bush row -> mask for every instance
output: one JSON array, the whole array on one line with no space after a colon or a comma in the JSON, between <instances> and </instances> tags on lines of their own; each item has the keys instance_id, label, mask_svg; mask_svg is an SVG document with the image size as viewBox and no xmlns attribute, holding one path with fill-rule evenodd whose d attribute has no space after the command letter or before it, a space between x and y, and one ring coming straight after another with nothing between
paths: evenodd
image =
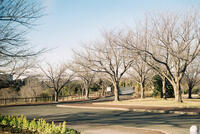
<instances>
[{"instance_id":1,"label":"bush row","mask_svg":"<svg viewBox=\"0 0 200 134\"><path fill-rule=\"evenodd\" d=\"M34 119L32 121L28 121L26 117L22 115L20 116L0 115L0 126L9 126L9 127L18 129L32 131L30 132L41 134L81 134L75 130L67 128L66 127L66 122L60 123L58 124L60 125L55 125L55 124L52 120L52 124L48 123L43 119L42 118L38 120Z\"/></svg>"}]
</instances>

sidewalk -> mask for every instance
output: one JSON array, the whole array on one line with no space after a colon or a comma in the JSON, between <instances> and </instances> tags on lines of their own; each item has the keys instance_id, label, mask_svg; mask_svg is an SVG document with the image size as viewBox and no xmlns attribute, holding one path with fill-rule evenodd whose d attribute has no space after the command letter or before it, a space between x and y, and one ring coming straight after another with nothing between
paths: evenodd
<instances>
[{"instance_id":1,"label":"sidewalk","mask_svg":"<svg viewBox=\"0 0 200 134\"><path fill-rule=\"evenodd\" d=\"M57 105L57 107L63 107L80 108L94 109L98 109L115 110L130 111L143 112L147 112L164 113L174 113L178 114L195 115L199 115L200 113L200 108L185 108L169 107L163 107L147 106L142 106L126 105L115 105L107 104L91 103L85 103L81 104L69 104Z\"/></svg>"}]
</instances>

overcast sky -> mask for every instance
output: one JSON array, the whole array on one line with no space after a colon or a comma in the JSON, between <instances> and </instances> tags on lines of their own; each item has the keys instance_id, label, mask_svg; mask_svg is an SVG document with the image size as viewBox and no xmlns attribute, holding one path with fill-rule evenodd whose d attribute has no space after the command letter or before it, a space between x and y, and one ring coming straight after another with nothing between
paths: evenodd
<instances>
[{"instance_id":1,"label":"overcast sky","mask_svg":"<svg viewBox=\"0 0 200 134\"><path fill-rule=\"evenodd\" d=\"M63 62L71 58L72 53L71 49L75 50L81 47L82 43L94 40L100 37L101 31L115 29L127 26L133 26L135 22L143 19L145 14L148 13L174 11L183 11L192 7L200 7L200 0L43 0L43 4L46 8L46 15L38 21L39 25L28 34L28 38L31 44L38 46L41 48L54 48L44 55L44 61L54 63Z\"/></svg>"}]
</instances>

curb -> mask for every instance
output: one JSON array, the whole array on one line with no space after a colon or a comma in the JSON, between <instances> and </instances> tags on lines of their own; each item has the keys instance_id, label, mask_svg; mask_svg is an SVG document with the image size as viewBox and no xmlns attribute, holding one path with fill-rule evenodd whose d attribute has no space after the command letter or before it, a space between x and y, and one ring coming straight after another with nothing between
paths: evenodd
<instances>
[{"instance_id":1,"label":"curb","mask_svg":"<svg viewBox=\"0 0 200 134\"><path fill-rule=\"evenodd\" d=\"M198 112L188 112L178 111L174 111L168 110L170 111L166 110L155 110L143 109L139 109L125 108L121 108L117 107L119 108L113 107L101 107L85 106L79 106L67 105L63 105L59 104L55 106L58 107L63 107L74 108L89 109L98 109L109 110L113 110L128 111L140 112L144 112L159 113L170 113L184 115L200 115L200 113Z\"/></svg>"},{"instance_id":2,"label":"curb","mask_svg":"<svg viewBox=\"0 0 200 134\"><path fill-rule=\"evenodd\" d=\"M101 109L106 110L104 109L109 110L116 110L125 111L129 111L129 109L127 108L121 108L107 107L98 107L84 106L79 106L65 105L56 105L56 107L62 107L75 108L88 109Z\"/></svg>"},{"instance_id":3,"label":"curb","mask_svg":"<svg viewBox=\"0 0 200 134\"><path fill-rule=\"evenodd\" d=\"M169 111L167 112L176 114L187 115L200 115L200 113L198 112L189 112L175 111Z\"/></svg>"},{"instance_id":4,"label":"curb","mask_svg":"<svg viewBox=\"0 0 200 134\"><path fill-rule=\"evenodd\" d=\"M164 110L155 110L141 109L132 109L133 111L138 112L146 112L159 113L168 113Z\"/></svg>"},{"instance_id":5,"label":"curb","mask_svg":"<svg viewBox=\"0 0 200 134\"><path fill-rule=\"evenodd\" d=\"M138 112L146 112L159 113L170 113L184 115L200 115L200 113L198 112L190 112L176 111L169 111L165 110L167 111L163 110L155 110L141 109L133 109L133 111Z\"/></svg>"},{"instance_id":6,"label":"curb","mask_svg":"<svg viewBox=\"0 0 200 134\"><path fill-rule=\"evenodd\" d=\"M165 134L169 134L169 133L163 130L156 129L150 128L145 128L133 127L123 127L126 128L133 128L146 130L157 131L161 132Z\"/></svg>"}]
</instances>

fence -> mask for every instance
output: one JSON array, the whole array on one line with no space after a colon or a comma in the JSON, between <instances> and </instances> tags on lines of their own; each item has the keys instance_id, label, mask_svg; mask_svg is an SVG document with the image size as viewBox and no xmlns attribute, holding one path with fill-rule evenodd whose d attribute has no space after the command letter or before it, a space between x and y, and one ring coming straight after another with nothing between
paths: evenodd
<instances>
[{"instance_id":1,"label":"fence","mask_svg":"<svg viewBox=\"0 0 200 134\"><path fill-rule=\"evenodd\" d=\"M50 96L52 97L35 97L19 98L6 98L0 99L0 105L11 104L15 104L30 103L46 102L50 102L54 101L54 96ZM59 96L59 101L68 101L81 100L85 99L85 96L80 96L76 95L78 96ZM91 99L93 97L99 97L99 93L95 93L90 95Z\"/></svg>"}]
</instances>

